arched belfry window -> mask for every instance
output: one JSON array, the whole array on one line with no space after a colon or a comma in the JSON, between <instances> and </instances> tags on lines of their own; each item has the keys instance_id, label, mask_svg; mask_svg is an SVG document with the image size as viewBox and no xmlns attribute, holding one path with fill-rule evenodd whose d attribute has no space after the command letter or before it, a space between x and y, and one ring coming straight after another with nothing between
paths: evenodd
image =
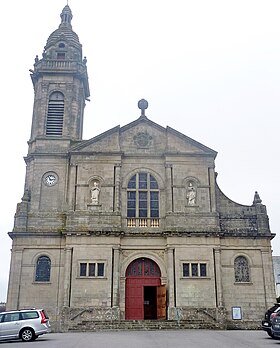
<instances>
[{"instance_id":1,"label":"arched belfry window","mask_svg":"<svg viewBox=\"0 0 280 348\"><path fill-rule=\"evenodd\" d=\"M37 260L36 264L36 268L35 281L42 282L49 282L50 280L51 265L51 261L49 257L47 256L40 256Z\"/></svg>"},{"instance_id":2,"label":"arched belfry window","mask_svg":"<svg viewBox=\"0 0 280 348\"><path fill-rule=\"evenodd\" d=\"M46 135L51 136L61 136L63 132L63 128L64 108L64 95L60 92L55 92L50 95L48 106L47 120L46 129Z\"/></svg>"},{"instance_id":3,"label":"arched belfry window","mask_svg":"<svg viewBox=\"0 0 280 348\"><path fill-rule=\"evenodd\" d=\"M159 227L159 187L157 181L154 176L149 173L143 172L139 172L131 177L128 183L127 192L127 223L128 227Z\"/></svg>"},{"instance_id":4,"label":"arched belfry window","mask_svg":"<svg viewBox=\"0 0 280 348\"><path fill-rule=\"evenodd\" d=\"M247 258L243 256L239 256L235 258L234 263L235 282L250 282L250 275L249 264Z\"/></svg>"}]
</instances>

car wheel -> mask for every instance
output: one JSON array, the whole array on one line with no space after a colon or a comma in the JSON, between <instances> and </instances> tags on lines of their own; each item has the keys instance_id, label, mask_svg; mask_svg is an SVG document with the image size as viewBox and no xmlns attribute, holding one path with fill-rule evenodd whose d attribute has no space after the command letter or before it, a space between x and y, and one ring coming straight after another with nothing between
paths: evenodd
<instances>
[{"instance_id":1,"label":"car wheel","mask_svg":"<svg viewBox=\"0 0 280 348\"><path fill-rule=\"evenodd\" d=\"M267 333L271 338L275 338L274 334L270 331L267 331Z\"/></svg>"},{"instance_id":2,"label":"car wheel","mask_svg":"<svg viewBox=\"0 0 280 348\"><path fill-rule=\"evenodd\" d=\"M22 340L22 341L27 342L34 340L35 335L33 330L30 328L26 328L22 330L20 336Z\"/></svg>"}]
</instances>

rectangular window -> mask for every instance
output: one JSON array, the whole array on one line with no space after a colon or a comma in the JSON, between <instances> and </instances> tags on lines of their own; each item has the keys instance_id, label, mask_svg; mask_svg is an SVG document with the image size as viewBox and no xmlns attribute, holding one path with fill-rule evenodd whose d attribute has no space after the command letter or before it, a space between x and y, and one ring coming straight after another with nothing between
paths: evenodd
<instances>
[{"instance_id":1,"label":"rectangular window","mask_svg":"<svg viewBox=\"0 0 280 348\"><path fill-rule=\"evenodd\" d=\"M139 191L139 216L140 218L144 218L147 217L147 208L148 210L147 201L147 191Z\"/></svg>"},{"instance_id":2,"label":"rectangular window","mask_svg":"<svg viewBox=\"0 0 280 348\"><path fill-rule=\"evenodd\" d=\"M95 263L89 263L89 274L87 275L91 276L95 276Z\"/></svg>"},{"instance_id":3,"label":"rectangular window","mask_svg":"<svg viewBox=\"0 0 280 348\"><path fill-rule=\"evenodd\" d=\"M80 276L86 276L87 264L85 263L80 263Z\"/></svg>"},{"instance_id":4,"label":"rectangular window","mask_svg":"<svg viewBox=\"0 0 280 348\"><path fill-rule=\"evenodd\" d=\"M200 266L200 276L202 277L206 277L206 264L205 263L201 263Z\"/></svg>"},{"instance_id":5,"label":"rectangular window","mask_svg":"<svg viewBox=\"0 0 280 348\"><path fill-rule=\"evenodd\" d=\"M198 276L198 264L196 263L192 263L191 266L192 274L193 278L194 276Z\"/></svg>"},{"instance_id":6,"label":"rectangular window","mask_svg":"<svg viewBox=\"0 0 280 348\"><path fill-rule=\"evenodd\" d=\"M183 277L189 277L189 263L183 263Z\"/></svg>"},{"instance_id":7,"label":"rectangular window","mask_svg":"<svg viewBox=\"0 0 280 348\"><path fill-rule=\"evenodd\" d=\"M97 271L97 276L99 277L103 277L104 275L104 263L98 263L97 266L98 264Z\"/></svg>"},{"instance_id":8,"label":"rectangular window","mask_svg":"<svg viewBox=\"0 0 280 348\"><path fill-rule=\"evenodd\" d=\"M79 274L80 277L104 277L105 263L101 262L99 263L95 262L91 262L85 263L87 262L81 262L79 266L80 273Z\"/></svg>"},{"instance_id":9,"label":"rectangular window","mask_svg":"<svg viewBox=\"0 0 280 348\"><path fill-rule=\"evenodd\" d=\"M139 173L139 189L147 189L147 173Z\"/></svg>"},{"instance_id":10,"label":"rectangular window","mask_svg":"<svg viewBox=\"0 0 280 348\"><path fill-rule=\"evenodd\" d=\"M200 263L195 262L191 263L183 263L182 265L182 269L183 277L206 277L207 275L207 264L205 263Z\"/></svg>"},{"instance_id":11,"label":"rectangular window","mask_svg":"<svg viewBox=\"0 0 280 348\"><path fill-rule=\"evenodd\" d=\"M57 55L57 59L60 60L65 60L65 53L58 52Z\"/></svg>"},{"instance_id":12,"label":"rectangular window","mask_svg":"<svg viewBox=\"0 0 280 348\"><path fill-rule=\"evenodd\" d=\"M151 191L150 194L150 210L151 218L158 218L159 216L159 198L158 194L160 194L156 191Z\"/></svg>"},{"instance_id":13,"label":"rectangular window","mask_svg":"<svg viewBox=\"0 0 280 348\"><path fill-rule=\"evenodd\" d=\"M133 218L131 217L136 217L136 192L134 191L128 191L127 194L127 217Z\"/></svg>"}]
</instances>

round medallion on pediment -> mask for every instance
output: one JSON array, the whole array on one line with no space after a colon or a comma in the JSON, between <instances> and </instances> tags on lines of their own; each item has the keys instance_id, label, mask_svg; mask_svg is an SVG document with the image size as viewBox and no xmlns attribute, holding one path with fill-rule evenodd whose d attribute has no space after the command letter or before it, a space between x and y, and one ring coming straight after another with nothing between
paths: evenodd
<instances>
[{"instance_id":1,"label":"round medallion on pediment","mask_svg":"<svg viewBox=\"0 0 280 348\"><path fill-rule=\"evenodd\" d=\"M146 148L150 147L151 143L152 143L152 139L153 139L151 135L150 135L146 132L140 132L136 134L133 139L134 139L134 142L138 148Z\"/></svg>"}]
</instances>

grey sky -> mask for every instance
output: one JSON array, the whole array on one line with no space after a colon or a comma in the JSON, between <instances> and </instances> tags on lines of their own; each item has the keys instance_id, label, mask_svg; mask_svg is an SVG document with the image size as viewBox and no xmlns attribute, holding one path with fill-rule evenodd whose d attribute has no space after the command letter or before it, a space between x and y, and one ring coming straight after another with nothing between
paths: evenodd
<instances>
[{"instance_id":1,"label":"grey sky","mask_svg":"<svg viewBox=\"0 0 280 348\"><path fill-rule=\"evenodd\" d=\"M83 46L83 53L87 57L91 99L86 105L84 127L84 139L90 138L117 125L123 126L139 117L138 100L144 97L150 103L146 115L153 121L163 126L167 125L217 151L216 168L220 188L231 199L241 204L252 205L254 191L258 191L263 202L267 207L272 232L277 234L280 220L279 205L280 190L278 180L280 168L279 158L280 62L280 2L276 0L246 0L238 1L220 0L117 0L98 1L92 0L68 0L73 13L72 25ZM2 160L0 175L2 194L0 202L1 213L0 226L0 301L6 299L11 241L7 235L12 229L16 205L22 197L25 173L24 157L27 153L27 142L30 132L33 102L33 90L28 70L32 68L36 53L40 57L48 37L60 25L60 13L67 0L45 1L41 0L15 1L1 3L0 29L2 34L1 66L2 72L1 138ZM280 236L276 235L272 243L274 255L280 255Z\"/></svg>"}]
</instances>

